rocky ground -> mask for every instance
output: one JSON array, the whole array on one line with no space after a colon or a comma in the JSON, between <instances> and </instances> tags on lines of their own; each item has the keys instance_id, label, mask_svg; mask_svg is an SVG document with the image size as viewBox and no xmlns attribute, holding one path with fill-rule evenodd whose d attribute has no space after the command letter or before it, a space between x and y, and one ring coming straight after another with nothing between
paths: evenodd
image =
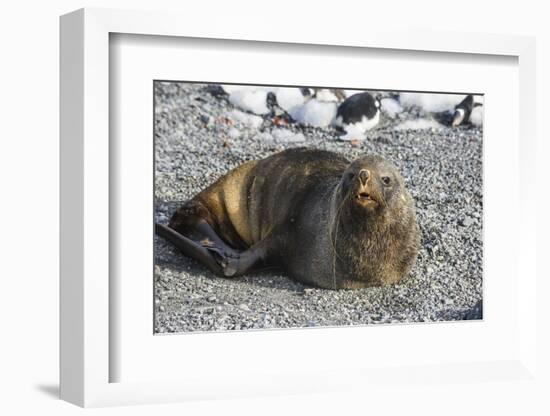
<instances>
[{"instance_id":1,"label":"rocky ground","mask_svg":"<svg viewBox=\"0 0 550 416\"><path fill-rule=\"evenodd\" d=\"M334 291L308 287L293 281L280 273L264 273L233 279L216 277L200 264L183 256L161 238L155 237L155 332L160 333L199 331L350 325L378 323L443 321L481 318L482 280L482 129L469 126L456 128L442 127L418 130L402 129L404 121L426 116L421 109L411 108L392 119L384 117L378 127L368 132L366 141L340 141L334 129L288 124L284 118L270 116L249 116L235 109L218 87L196 84L157 82L155 88L155 220L165 224L178 205L228 171L246 160L264 157L289 147L308 146L337 151L352 159L363 153L384 155L398 166L415 201L422 235L422 248L416 265L406 280L392 287Z\"/></svg>"}]
</instances>

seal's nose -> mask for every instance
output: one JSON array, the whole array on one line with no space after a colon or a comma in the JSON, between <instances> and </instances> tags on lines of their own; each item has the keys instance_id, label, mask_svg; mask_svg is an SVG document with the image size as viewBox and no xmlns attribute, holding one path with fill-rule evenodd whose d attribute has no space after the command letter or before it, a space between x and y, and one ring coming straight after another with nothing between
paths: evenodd
<instances>
[{"instance_id":1,"label":"seal's nose","mask_svg":"<svg viewBox=\"0 0 550 416\"><path fill-rule=\"evenodd\" d=\"M367 170L366 169L362 169L361 171L360 169L359 176L358 174L360 180L363 185L366 185L366 183L368 179L370 176L370 172Z\"/></svg>"}]
</instances>

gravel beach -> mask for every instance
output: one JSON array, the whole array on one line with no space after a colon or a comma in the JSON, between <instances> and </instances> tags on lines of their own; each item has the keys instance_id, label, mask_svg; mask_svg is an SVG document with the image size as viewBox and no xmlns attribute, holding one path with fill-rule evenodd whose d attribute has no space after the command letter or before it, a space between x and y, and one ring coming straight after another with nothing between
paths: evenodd
<instances>
[{"instance_id":1,"label":"gravel beach","mask_svg":"<svg viewBox=\"0 0 550 416\"><path fill-rule=\"evenodd\" d=\"M351 160L365 153L378 154L392 161L400 170L415 201L422 238L421 250L415 267L403 282L395 286L354 290L331 290L312 288L293 281L279 272L266 272L233 279L217 277L196 262L184 256L161 238L155 236L155 333L201 331L329 326L481 319L483 246L482 239L482 128L470 126L454 128L441 126L418 130L403 128L410 121L427 116L421 108L411 107L392 118L383 115L378 126L367 132L367 139L362 141L342 141L335 130L287 122L285 118L272 115L252 116L236 108L218 86L170 82L155 82L155 221L165 224L180 204L244 161L262 158L290 147L307 146L339 152Z\"/></svg>"}]
</instances>

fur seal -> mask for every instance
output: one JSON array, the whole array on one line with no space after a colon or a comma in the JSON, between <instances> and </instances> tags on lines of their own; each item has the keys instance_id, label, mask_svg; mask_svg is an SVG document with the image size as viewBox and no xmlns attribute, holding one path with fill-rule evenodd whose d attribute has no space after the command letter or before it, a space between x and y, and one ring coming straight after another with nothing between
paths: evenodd
<instances>
[{"instance_id":1,"label":"fur seal","mask_svg":"<svg viewBox=\"0 0 550 416\"><path fill-rule=\"evenodd\" d=\"M397 283L410 271L418 255L420 237L413 202L401 176L393 165L379 156L363 156L351 163L339 154L323 150L294 147L260 160L246 162L231 171L181 206L172 217L168 226L156 223L156 232L178 247L184 254L196 259L217 274L228 277L238 276L262 267L276 267L282 269L292 278L303 283L328 289L351 289Z\"/></svg>"}]
</instances>

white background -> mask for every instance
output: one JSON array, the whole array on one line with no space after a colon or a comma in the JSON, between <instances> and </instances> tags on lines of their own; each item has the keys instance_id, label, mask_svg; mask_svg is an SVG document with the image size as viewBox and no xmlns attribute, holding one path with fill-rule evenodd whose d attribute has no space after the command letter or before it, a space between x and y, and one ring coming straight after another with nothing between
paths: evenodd
<instances>
[{"instance_id":1,"label":"white background","mask_svg":"<svg viewBox=\"0 0 550 416\"><path fill-rule=\"evenodd\" d=\"M2 340L0 348L0 366L1 382L0 411L5 414L49 413L62 414L81 413L81 409L56 400L58 377L58 52L58 15L86 6L176 10L196 15L208 25L212 14L224 16L241 15L235 32L247 32L242 23L249 21L256 26L265 20L281 21L281 30L290 25L298 25L306 30L309 24L322 24L331 32L341 25L365 25L372 21L399 23L405 26L442 30L537 35L539 172L533 172L534 178L548 177L548 169L542 164L549 154L550 133L547 122L549 112L550 34L544 2L534 1L482 3L478 1L462 0L458 3L390 1L360 2L355 1L317 2L311 10L297 1L255 2L246 8L243 1L212 2L150 1L52 1L48 2L22 1L3 5L0 15L1 63L0 67L2 87L0 97L3 145L0 163L3 198L0 212L2 239L3 283L0 315L2 320ZM459 386L433 386L429 391L412 389L395 397L390 386L382 397L369 397L368 392L360 396L343 393L302 397L288 397L92 410L101 414L242 414L314 413L318 414L379 413L411 414L412 409L420 414L544 414L535 408L536 403L548 405L542 391L532 391L503 382L488 386L482 390L475 386L460 386L461 395L456 394ZM543 346L548 352L548 326L541 317L539 337L544 338ZM548 220L542 220L539 229L539 250L543 253L542 228L548 231ZM547 354L539 354L539 366L549 375ZM539 311L548 319L548 303L539 302ZM547 212L547 196L539 201L539 213ZM550 293L544 281L539 293ZM547 187L540 188L541 194L547 192Z\"/></svg>"},{"instance_id":2,"label":"white background","mask_svg":"<svg viewBox=\"0 0 550 416\"><path fill-rule=\"evenodd\" d=\"M437 60L433 54L349 50L335 54L333 49L294 46L291 52L276 45L240 43L173 40L167 45L166 39L116 35L111 42L111 114L115 122L111 131L111 184L116 190L111 193L112 218L111 231L118 236L110 242L111 257L119 259L109 278L118 289L112 300L116 306L116 329L112 330L111 345L119 358L111 361L111 380L124 383L186 379L199 380L205 374L240 374L239 380L234 375L232 384L238 385L240 378L256 378L256 386L268 374L301 372L314 373L336 369L410 368L421 364L491 362L516 357L519 338L516 325L517 280L515 247L502 237L519 240L514 229L501 230L509 215L519 212L518 199L511 199L506 203L507 211L502 210L502 196L517 188L518 167L517 108L518 76L516 60L512 58L462 56ZM168 336L152 336L151 298L154 291L151 275L153 268L151 221L153 214L153 146L151 132L153 128L153 79L298 84L405 89L428 91L476 91L485 93L484 153L488 155L484 163L484 287L485 291L484 322L459 322L435 325L395 325L370 327L324 328L283 331L248 331L244 333ZM219 62L239 62L220 69ZM507 172L508 180L502 181L502 172ZM217 391L211 381L209 391ZM333 354L344 349L347 354Z\"/></svg>"}]
</instances>

